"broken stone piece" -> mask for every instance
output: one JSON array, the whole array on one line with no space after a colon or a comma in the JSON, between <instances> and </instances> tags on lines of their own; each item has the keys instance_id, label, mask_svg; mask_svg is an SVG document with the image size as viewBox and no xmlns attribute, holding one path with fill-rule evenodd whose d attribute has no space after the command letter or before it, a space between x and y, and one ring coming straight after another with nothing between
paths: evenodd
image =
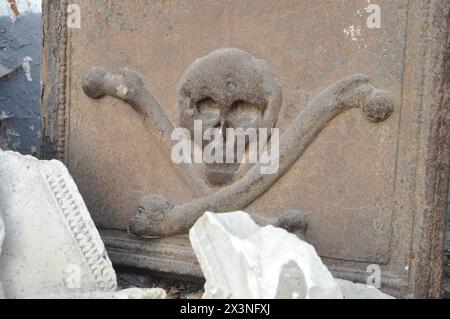
<instances>
[{"instance_id":1,"label":"broken stone piece","mask_svg":"<svg viewBox=\"0 0 450 319\"><path fill-rule=\"evenodd\" d=\"M340 279L336 279L336 280L340 287L345 299L395 299L395 298L382 292L378 289L364 284L354 283L350 281Z\"/></svg>"},{"instance_id":2,"label":"broken stone piece","mask_svg":"<svg viewBox=\"0 0 450 319\"><path fill-rule=\"evenodd\" d=\"M79 293L68 294L58 295L51 295L31 297L28 299L165 299L167 295L164 289L158 288L150 288L146 289L136 288L131 288L129 289L121 290L114 292L101 292Z\"/></svg>"},{"instance_id":3,"label":"broken stone piece","mask_svg":"<svg viewBox=\"0 0 450 319\"><path fill-rule=\"evenodd\" d=\"M99 235L75 183L64 165L58 161L40 161L32 157L8 151L0 151L0 211L7 233L0 262L0 280L3 284L6 298L24 298L35 295L91 293L95 291L112 292L116 290L116 276Z\"/></svg>"},{"instance_id":4,"label":"broken stone piece","mask_svg":"<svg viewBox=\"0 0 450 319\"><path fill-rule=\"evenodd\" d=\"M261 227L256 224L248 214L241 212L218 214L207 212L199 219L190 232L190 240L203 272L206 279L204 298L237 299L262 299L287 298L292 299L343 298L340 288L312 246L285 230L271 226Z\"/></svg>"}]
</instances>

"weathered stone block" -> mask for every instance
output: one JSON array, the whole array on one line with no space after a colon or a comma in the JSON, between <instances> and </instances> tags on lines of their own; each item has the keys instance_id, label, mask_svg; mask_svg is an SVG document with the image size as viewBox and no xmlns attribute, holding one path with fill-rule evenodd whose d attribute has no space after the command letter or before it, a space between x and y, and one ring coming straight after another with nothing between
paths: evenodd
<instances>
[{"instance_id":1,"label":"weathered stone block","mask_svg":"<svg viewBox=\"0 0 450 319\"><path fill-rule=\"evenodd\" d=\"M43 99L43 119L44 157L63 159L76 180L97 225L101 228L113 259L121 264L196 276L201 273L185 236L167 237L163 235L186 232L205 211L223 212L241 210L256 213L287 228L308 225L307 237L334 275L355 281L366 282L368 265L380 265L383 288L405 297L437 297L441 294L442 255L449 171L448 40L450 1L379 0L381 23L379 28L368 22L372 13L365 0L330 2L253 0L249 1L190 1L172 0L161 3L136 0L131 7L119 0L77 1L82 15L82 29L67 28L67 1L46 0L44 4ZM236 122L254 127L273 126L280 129L280 171L264 177L254 173L258 165L177 165L170 157L172 130L177 127L189 129L193 118L214 119L210 125L222 128ZM158 241L129 236L127 229L142 236L160 235ZM238 49L249 54L217 54L227 49ZM296 216L292 211L304 213L304 221Z\"/></svg>"},{"instance_id":2,"label":"weathered stone block","mask_svg":"<svg viewBox=\"0 0 450 319\"><path fill-rule=\"evenodd\" d=\"M113 292L116 288L116 277L103 243L73 180L64 165L58 161L40 161L30 156L23 156L17 153L0 151L0 213L5 223L6 237L0 261L0 280L4 286L6 298L22 298L52 294L65 294L102 291Z\"/></svg>"},{"instance_id":3,"label":"weathered stone block","mask_svg":"<svg viewBox=\"0 0 450 319\"><path fill-rule=\"evenodd\" d=\"M222 214L215 214L207 212L201 217L190 231L190 240L206 279L204 299L339 299L343 297L338 285L311 245L284 230L270 225L262 228L255 223L247 213L237 212Z\"/></svg>"}]
</instances>

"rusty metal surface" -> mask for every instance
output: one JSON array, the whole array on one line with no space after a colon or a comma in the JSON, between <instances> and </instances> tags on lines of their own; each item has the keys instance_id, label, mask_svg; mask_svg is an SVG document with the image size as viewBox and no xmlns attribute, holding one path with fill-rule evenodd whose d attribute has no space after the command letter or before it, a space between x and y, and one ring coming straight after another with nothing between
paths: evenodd
<instances>
[{"instance_id":1,"label":"rusty metal surface","mask_svg":"<svg viewBox=\"0 0 450 319\"><path fill-rule=\"evenodd\" d=\"M185 69L196 59L218 48L229 47L241 48L266 61L281 83L283 100L277 124L283 132L314 96L344 76L357 73L368 74L375 86L390 89L397 107L392 116L383 123L368 123L357 110L348 111L329 123L305 153L279 181L249 206L247 210L272 218L290 209L302 209L308 218L310 240L331 267L342 270L344 274L358 273L360 278L369 263L381 264L385 279L405 296L436 296L440 284L439 275L443 267L437 256L443 241L448 171L448 122L445 97L444 54L447 43L449 1L379 1L384 13L382 29L365 28L364 1L335 2L279 1L210 1L207 6L203 1L135 1L133 7L115 0L81 1L82 29L63 29L65 1L45 1L46 14L43 77L50 86L44 89L44 132L48 157L59 157L67 163L98 226L124 231L141 198L148 194L160 194L178 205L197 198L193 189L178 176L147 131L139 116L125 103L112 98L93 100L86 96L81 87L82 74L94 66L101 66L113 74L125 67L139 72L170 121L178 127L177 85ZM68 43L65 47L58 46L51 34ZM359 27L359 32L348 32Z\"/></svg>"}]
</instances>

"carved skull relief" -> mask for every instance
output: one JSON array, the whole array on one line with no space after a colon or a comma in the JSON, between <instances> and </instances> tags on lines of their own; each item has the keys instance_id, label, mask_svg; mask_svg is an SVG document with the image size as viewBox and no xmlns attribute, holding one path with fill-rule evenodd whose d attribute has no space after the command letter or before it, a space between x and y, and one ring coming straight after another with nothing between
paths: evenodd
<instances>
[{"instance_id":1,"label":"carved skull relief","mask_svg":"<svg viewBox=\"0 0 450 319\"><path fill-rule=\"evenodd\" d=\"M220 129L221 136L224 140L222 144L225 149L226 129L231 128L241 128L245 130L252 128L258 129L263 128L273 128L278 117L281 104L281 89L265 62L253 57L248 53L237 49L221 49L212 52L206 56L195 61L185 72L180 82L179 92L180 126L187 128L194 137L194 121L202 121L202 133L212 128ZM239 168L241 159L237 158L234 163L226 163L225 158L223 163L205 164L205 174L208 182L214 185L219 185L232 181L235 171ZM210 140L203 140L203 144L198 146L204 148ZM236 139L233 144L236 152L237 144Z\"/></svg>"},{"instance_id":2,"label":"carved skull relief","mask_svg":"<svg viewBox=\"0 0 450 319\"><path fill-rule=\"evenodd\" d=\"M143 237L165 236L187 231L205 211L228 212L244 209L265 192L287 172L331 120L348 109L359 108L370 122L380 122L390 117L394 110L394 102L390 93L373 86L367 76L358 74L343 78L325 89L307 104L292 122L275 145L279 150L279 168L272 174L262 174L261 163L254 164L241 178L233 180L240 166L239 159L232 164L205 164L206 179L210 184L221 185L234 182L215 191L200 177L192 164L173 165L174 169L185 182L198 192L198 198L185 204L176 205L166 198L154 194L144 197L129 225L129 232ZM274 128L281 105L281 89L264 61L256 59L246 52L236 49L219 49L191 64L182 77L179 87L180 124L194 135L194 122L201 119L203 131L215 127L222 133L220 138L226 138L225 129L230 128ZM98 99L108 95L118 98L128 103L142 118L148 130L161 145L161 149L170 161L171 147L171 137L174 127L147 87L141 75L125 68L117 76L95 66L85 74L82 85L85 93L92 98ZM265 220L252 216L261 224L273 224L303 236L307 228L307 222L298 207L294 207L274 220ZM205 140L198 146L203 148Z\"/></svg>"}]
</instances>

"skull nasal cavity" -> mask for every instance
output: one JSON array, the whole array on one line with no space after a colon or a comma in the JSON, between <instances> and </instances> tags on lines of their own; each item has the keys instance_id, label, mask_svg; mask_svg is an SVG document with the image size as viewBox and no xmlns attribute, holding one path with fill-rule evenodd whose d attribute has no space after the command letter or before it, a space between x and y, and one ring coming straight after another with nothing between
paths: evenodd
<instances>
[{"instance_id":1,"label":"skull nasal cavity","mask_svg":"<svg viewBox=\"0 0 450 319\"><path fill-rule=\"evenodd\" d=\"M241 100L236 100L238 101L233 102L231 106L231 110L237 110L241 107L245 105L245 101Z\"/></svg>"}]
</instances>

